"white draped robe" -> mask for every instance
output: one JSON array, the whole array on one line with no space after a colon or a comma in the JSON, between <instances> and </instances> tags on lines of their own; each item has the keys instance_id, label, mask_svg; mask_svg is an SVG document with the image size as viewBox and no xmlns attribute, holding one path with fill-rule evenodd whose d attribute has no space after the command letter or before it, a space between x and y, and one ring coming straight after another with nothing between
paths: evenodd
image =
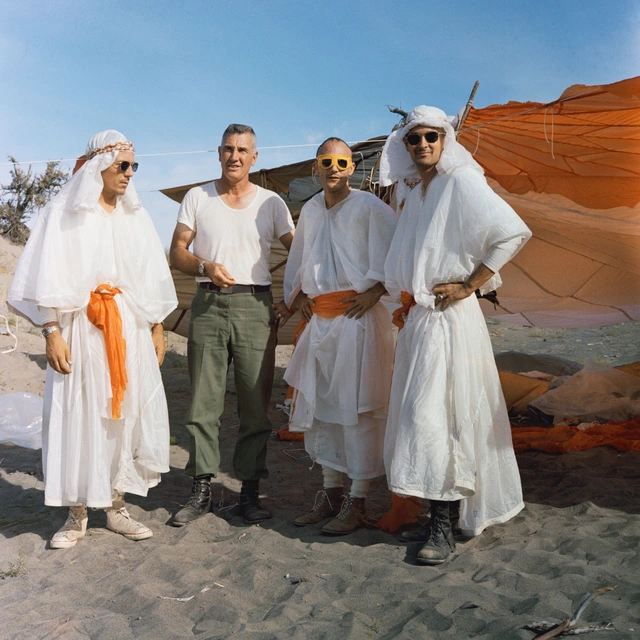
<instances>
[{"instance_id":1,"label":"white draped robe","mask_svg":"<svg viewBox=\"0 0 640 640\"><path fill-rule=\"evenodd\" d=\"M486 325L476 295L453 303L443 311L436 309L432 289L437 283L464 282L485 259L492 270L502 267L532 235L511 207L491 190L482 174L475 169L466 167L436 175L425 192L421 183L408 196L386 262L386 288L399 301L401 290L412 294L416 300L398 337L384 452L389 487L394 493L436 500L461 500L461 526L468 535L478 535L486 526L507 521L523 508L521 484L511 438L510 425ZM498 272L481 288L484 293L500 286L500 279Z\"/></svg>"},{"instance_id":2,"label":"white draped robe","mask_svg":"<svg viewBox=\"0 0 640 640\"><path fill-rule=\"evenodd\" d=\"M366 479L384 475L382 452L393 361L393 340L390 316L383 304L379 302L359 319L343 316L326 319L314 315L299 339L285 374L285 380L296 390L290 429L305 432L305 446L314 461L347 474L353 479ZM326 208L323 193L318 194L303 207L287 263L284 280L285 300L290 307L301 289L311 298L331 292L351 290L361 293L384 281L384 263L396 223L392 209L370 193L352 189L347 198L330 209Z\"/></svg>"},{"instance_id":3,"label":"white draped robe","mask_svg":"<svg viewBox=\"0 0 640 640\"><path fill-rule=\"evenodd\" d=\"M81 503L94 508L111 507L113 491L143 495L159 482L161 473L169 471L169 422L164 390L150 331L151 325L162 321L178 303L163 248L148 213L141 208L125 212L121 202L110 214L97 205L92 211L70 211L52 201L52 205L41 213L20 261L8 297L9 306L38 326L57 319L61 332L71 351L72 372L66 376L47 367L43 422L43 467L45 479L45 505L60 506ZM111 418L111 386L104 336L87 318L87 307L92 290L104 282L123 291L114 298L119 308L126 347L126 370L128 381L118 421Z\"/></svg>"}]
</instances>

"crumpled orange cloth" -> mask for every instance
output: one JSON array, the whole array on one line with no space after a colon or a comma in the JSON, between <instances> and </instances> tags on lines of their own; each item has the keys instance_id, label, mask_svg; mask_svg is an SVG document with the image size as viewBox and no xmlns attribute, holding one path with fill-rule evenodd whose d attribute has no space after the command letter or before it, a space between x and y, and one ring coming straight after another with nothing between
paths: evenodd
<instances>
[{"instance_id":1,"label":"crumpled orange cloth","mask_svg":"<svg viewBox=\"0 0 640 640\"><path fill-rule=\"evenodd\" d=\"M120 419L120 406L123 400L128 380L126 372L126 342L122 334L122 321L117 303L113 298L122 291L107 284L100 284L96 290L91 292L90 300L87 309L87 316L90 322L103 331L104 335L112 392L112 419Z\"/></svg>"},{"instance_id":2,"label":"crumpled orange cloth","mask_svg":"<svg viewBox=\"0 0 640 640\"><path fill-rule=\"evenodd\" d=\"M535 427L512 427L512 435L515 453L523 453L530 450L537 450L549 453L562 453L575 452L602 446L610 446L620 451L640 451L640 416L629 421L615 423L611 422L603 425L596 425L585 430L581 430L574 426L559 425L551 428Z\"/></svg>"},{"instance_id":3,"label":"crumpled orange cloth","mask_svg":"<svg viewBox=\"0 0 640 640\"><path fill-rule=\"evenodd\" d=\"M415 306L416 302L412 295L405 291L401 291L401 302L402 306L395 310L392 315L392 322L399 330L403 329L405 320L404 319L408 314L411 308Z\"/></svg>"},{"instance_id":4,"label":"crumpled orange cloth","mask_svg":"<svg viewBox=\"0 0 640 640\"><path fill-rule=\"evenodd\" d=\"M417 498L411 496L405 497L392 493L392 508L378 520L373 526L380 528L388 532L396 531L404 525L417 522L417 517L420 513L422 509L421 505Z\"/></svg>"}]
</instances>

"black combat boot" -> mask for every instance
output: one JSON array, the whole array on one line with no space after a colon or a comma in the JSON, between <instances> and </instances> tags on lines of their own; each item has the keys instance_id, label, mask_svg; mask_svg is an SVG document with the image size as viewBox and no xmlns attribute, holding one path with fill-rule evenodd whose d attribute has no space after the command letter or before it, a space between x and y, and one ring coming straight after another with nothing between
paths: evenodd
<instances>
[{"instance_id":1,"label":"black combat boot","mask_svg":"<svg viewBox=\"0 0 640 640\"><path fill-rule=\"evenodd\" d=\"M452 531L455 541L462 541L467 539L459 525L460 515L460 508L461 504L460 500L449 502L449 511Z\"/></svg>"},{"instance_id":2,"label":"black combat boot","mask_svg":"<svg viewBox=\"0 0 640 640\"><path fill-rule=\"evenodd\" d=\"M194 478L193 482L191 495L187 503L173 518L172 523L174 526L181 527L197 519L210 511L211 503L211 491L210 482L211 476L207 475Z\"/></svg>"},{"instance_id":3,"label":"black combat boot","mask_svg":"<svg viewBox=\"0 0 640 640\"><path fill-rule=\"evenodd\" d=\"M437 501L431 500L431 520L427 526L428 532L428 536L426 542L418 553L416 560L418 564L433 565L438 565L444 563L449 556L455 551L455 541L452 530L450 516L450 502L444 501Z\"/></svg>"},{"instance_id":4,"label":"black combat boot","mask_svg":"<svg viewBox=\"0 0 640 640\"><path fill-rule=\"evenodd\" d=\"M460 500L449 502L449 511L452 530L455 541L463 541L468 540L459 525L460 513ZM405 543L422 542L426 542L429 535L429 522L424 529L405 531L399 537L399 542Z\"/></svg>"},{"instance_id":5,"label":"black combat boot","mask_svg":"<svg viewBox=\"0 0 640 640\"><path fill-rule=\"evenodd\" d=\"M271 518L272 516L271 512L261 505L259 497L259 480L251 480L249 481L243 481L240 496L240 510L246 524L255 524Z\"/></svg>"}]
</instances>

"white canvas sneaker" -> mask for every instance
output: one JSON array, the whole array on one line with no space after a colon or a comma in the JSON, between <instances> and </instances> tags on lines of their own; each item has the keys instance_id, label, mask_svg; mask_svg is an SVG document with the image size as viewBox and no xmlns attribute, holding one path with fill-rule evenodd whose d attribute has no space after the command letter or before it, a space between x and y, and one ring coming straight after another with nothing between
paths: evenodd
<instances>
[{"instance_id":1,"label":"white canvas sneaker","mask_svg":"<svg viewBox=\"0 0 640 640\"><path fill-rule=\"evenodd\" d=\"M111 508L106 510L107 518L107 528L114 532L122 535L131 540L143 540L153 536L153 532L146 526L132 519L125 506L118 509Z\"/></svg>"},{"instance_id":2,"label":"white canvas sneaker","mask_svg":"<svg viewBox=\"0 0 640 640\"><path fill-rule=\"evenodd\" d=\"M51 549L66 549L74 546L78 540L84 536L86 532L88 519L87 510L84 505L70 507L68 517L64 525L55 533L50 542Z\"/></svg>"}]
</instances>

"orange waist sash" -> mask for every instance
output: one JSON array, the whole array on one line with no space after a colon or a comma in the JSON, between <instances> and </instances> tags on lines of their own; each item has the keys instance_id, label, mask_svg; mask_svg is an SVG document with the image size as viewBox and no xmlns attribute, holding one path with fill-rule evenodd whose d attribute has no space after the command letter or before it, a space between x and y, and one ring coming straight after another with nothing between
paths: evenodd
<instances>
[{"instance_id":1,"label":"orange waist sash","mask_svg":"<svg viewBox=\"0 0 640 640\"><path fill-rule=\"evenodd\" d=\"M327 319L335 318L343 314L349 305L341 303L345 300L358 294L353 290L342 290L319 295L313 299L314 304L311 307L312 312L320 317ZM307 324L305 320L301 319L294 330L293 339L295 345Z\"/></svg>"},{"instance_id":2,"label":"orange waist sash","mask_svg":"<svg viewBox=\"0 0 640 640\"><path fill-rule=\"evenodd\" d=\"M90 300L87 309L87 316L90 322L104 332L104 336L111 383L112 397L112 419L120 419L120 406L123 400L128 380L126 372L126 342L122 334L122 321L117 303L114 296L123 292L107 284L100 284L96 290L91 292Z\"/></svg>"},{"instance_id":3,"label":"orange waist sash","mask_svg":"<svg viewBox=\"0 0 640 640\"><path fill-rule=\"evenodd\" d=\"M401 291L401 302L402 306L395 310L392 315L392 323L400 330L404 327L405 319L412 307L415 306L416 302L412 295L405 291Z\"/></svg>"}]
</instances>

